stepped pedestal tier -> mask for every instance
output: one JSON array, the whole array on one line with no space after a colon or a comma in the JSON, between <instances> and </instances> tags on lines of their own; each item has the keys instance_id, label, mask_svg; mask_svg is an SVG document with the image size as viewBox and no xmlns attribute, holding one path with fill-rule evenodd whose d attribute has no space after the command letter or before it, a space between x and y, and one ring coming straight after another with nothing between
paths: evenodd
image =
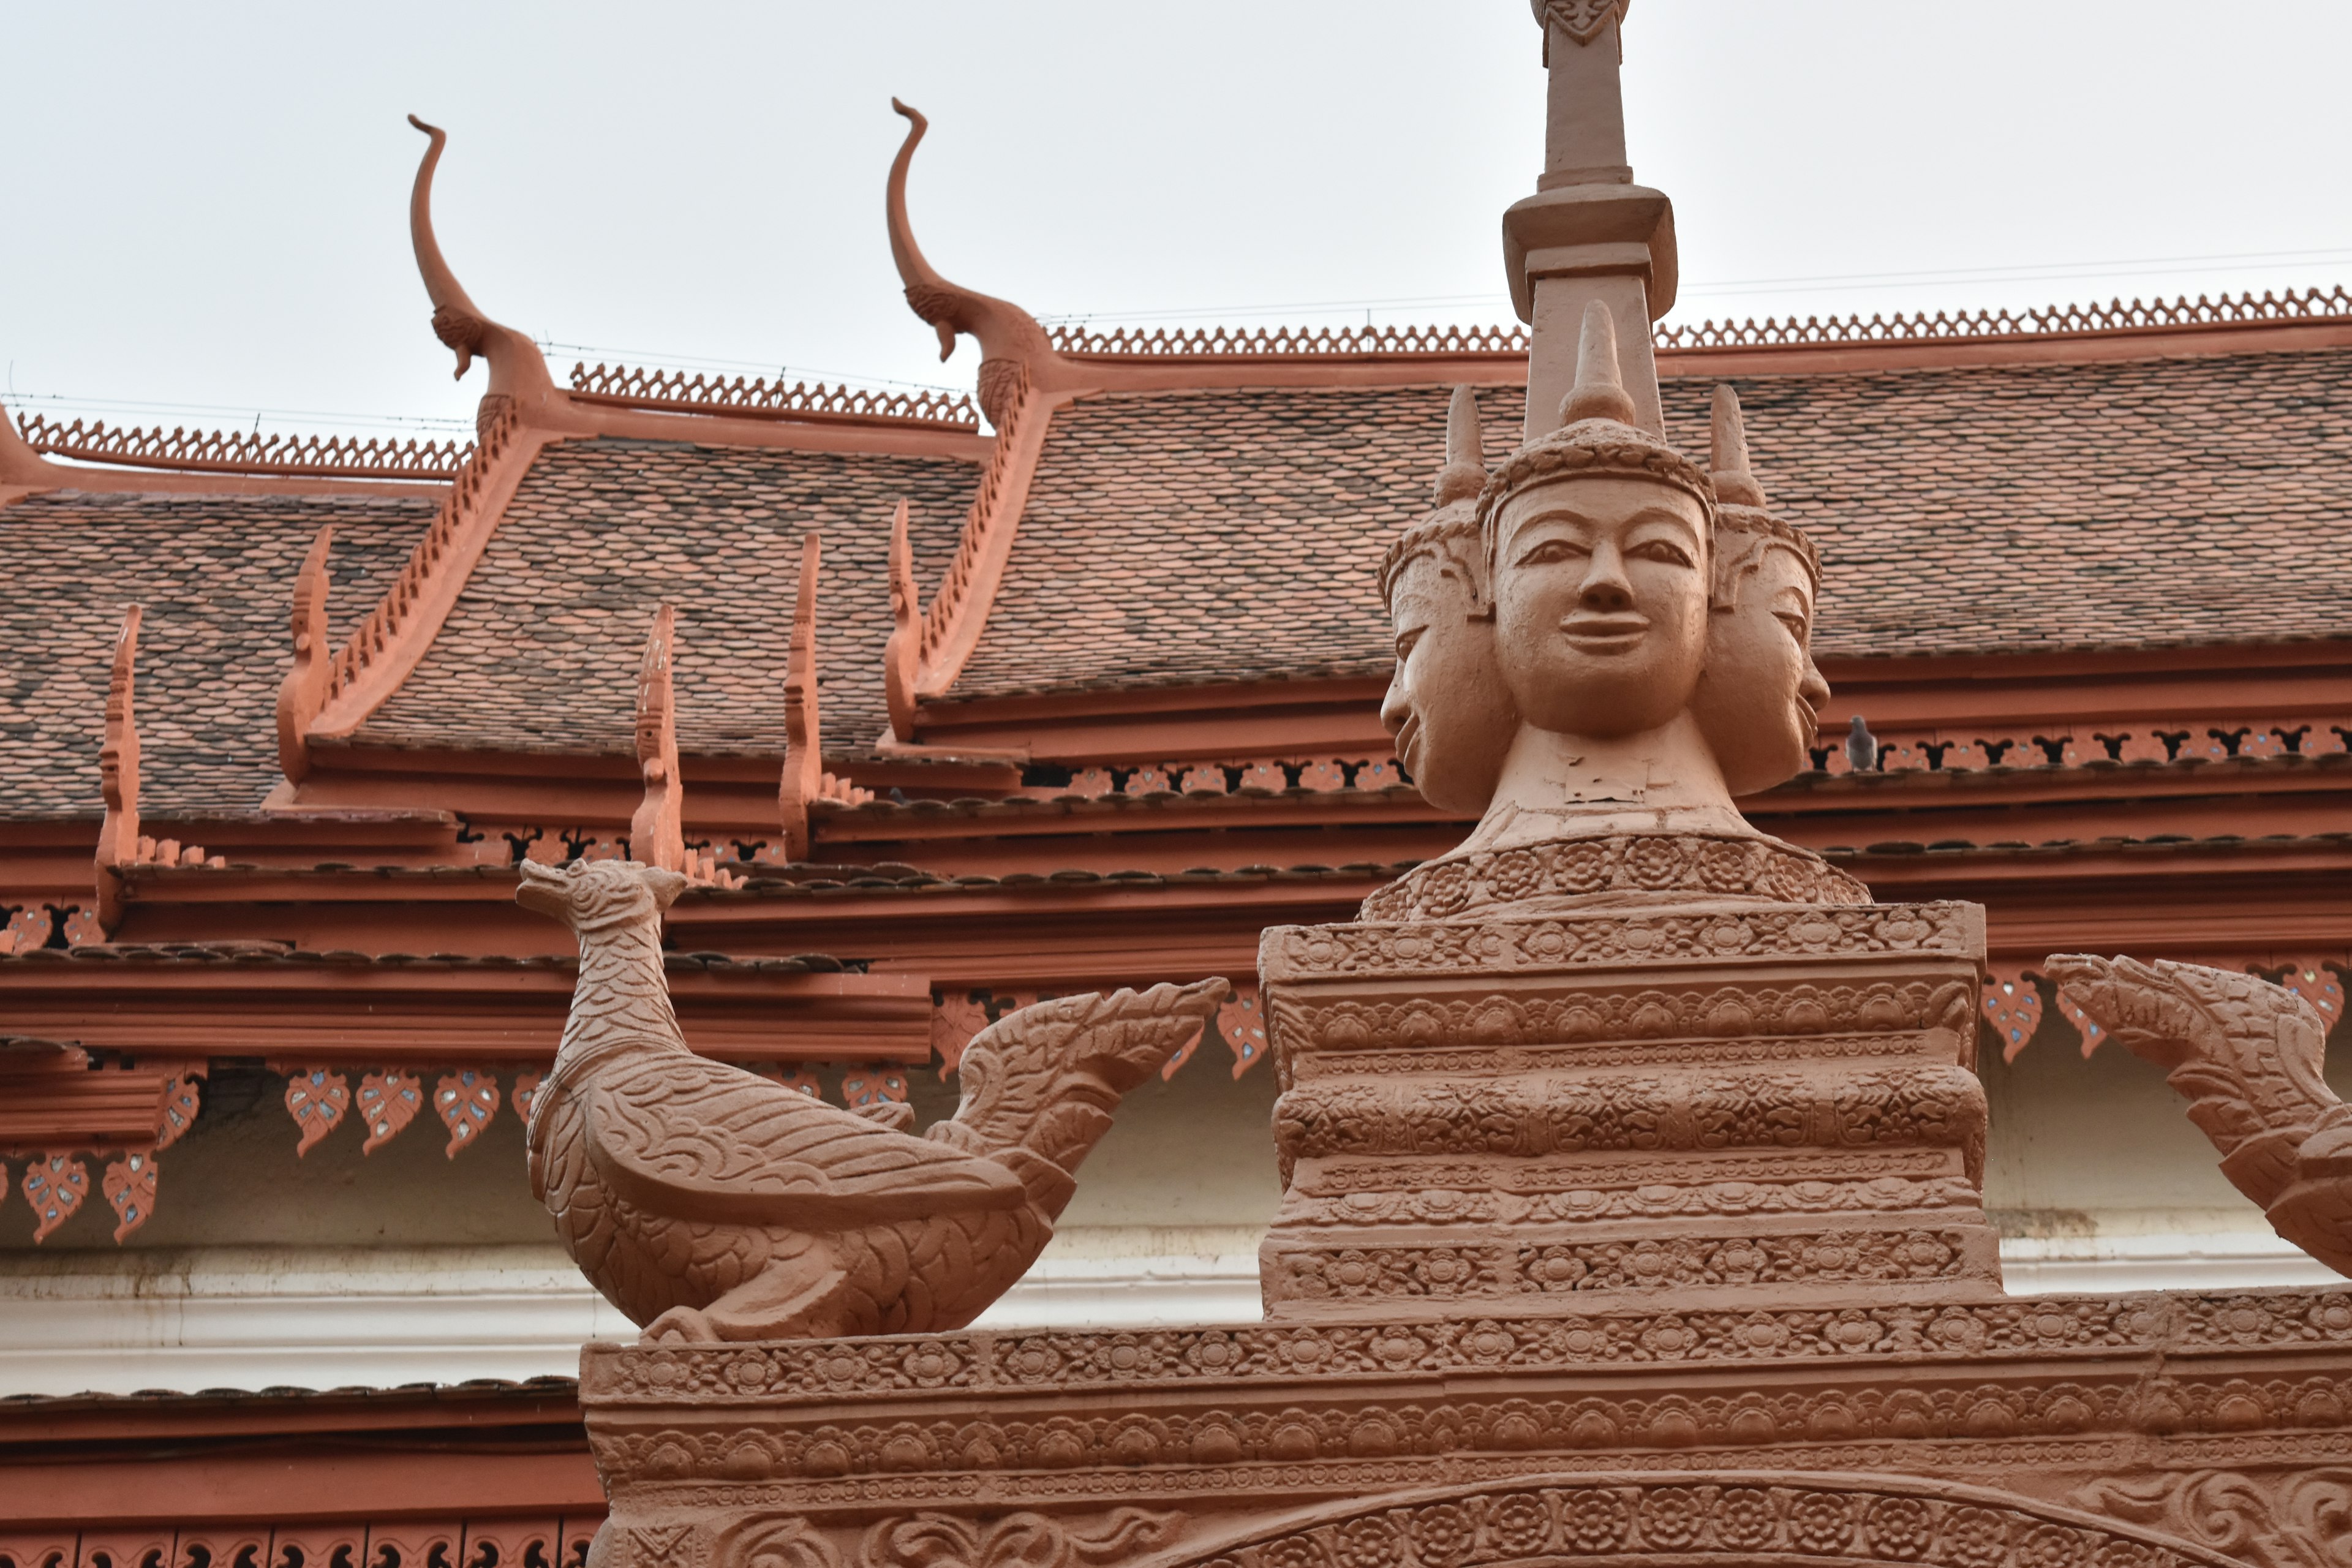
<instances>
[{"instance_id":1,"label":"stepped pedestal tier","mask_svg":"<svg viewBox=\"0 0 2352 1568\"><path fill-rule=\"evenodd\" d=\"M1981 1208L1987 1102L1972 1068L1984 936L1976 905L1740 905L1685 902L1509 918L1270 929L1259 959L1283 1092L1275 1115L1286 1196L1261 1255L1267 1314L1279 1321L1570 1314L1669 1300L1690 1307L1965 1301L2000 1294L1996 1237Z\"/></svg>"}]
</instances>

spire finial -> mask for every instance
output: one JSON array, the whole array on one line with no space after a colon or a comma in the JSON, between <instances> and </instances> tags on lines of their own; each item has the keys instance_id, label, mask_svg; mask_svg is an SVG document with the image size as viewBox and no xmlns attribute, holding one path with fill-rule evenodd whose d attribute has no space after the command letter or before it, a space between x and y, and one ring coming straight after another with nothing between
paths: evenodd
<instances>
[{"instance_id":1,"label":"spire finial","mask_svg":"<svg viewBox=\"0 0 2352 1568\"><path fill-rule=\"evenodd\" d=\"M1596 299L1586 303L1581 321L1575 382L1559 406L1562 425L1597 417L1632 426L1636 420L1636 408L1621 378L1614 321L1607 305Z\"/></svg>"},{"instance_id":2,"label":"spire finial","mask_svg":"<svg viewBox=\"0 0 2352 1568\"><path fill-rule=\"evenodd\" d=\"M635 717L635 750L644 784L643 798L632 819L630 858L662 869L683 872L688 869L682 835L682 787L676 735L673 666L675 609L666 603L660 605L646 644L638 678Z\"/></svg>"},{"instance_id":3,"label":"spire finial","mask_svg":"<svg viewBox=\"0 0 2352 1568\"><path fill-rule=\"evenodd\" d=\"M1749 466L1742 414L1737 393L1729 384L1717 384L1713 392L1711 410L1711 477L1719 500L1724 503L1764 509L1769 502Z\"/></svg>"},{"instance_id":4,"label":"spire finial","mask_svg":"<svg viewBox=\"0 0 2352 1568\"><path fill-rule=\"evenodd\" d=\"M1447 419L1446 461L1434 480L1434 502L1439 507L1474 499L1487 479L1478 405L1473 389L1466 384L1453 388Z\"/></svg>"}]
</instances>

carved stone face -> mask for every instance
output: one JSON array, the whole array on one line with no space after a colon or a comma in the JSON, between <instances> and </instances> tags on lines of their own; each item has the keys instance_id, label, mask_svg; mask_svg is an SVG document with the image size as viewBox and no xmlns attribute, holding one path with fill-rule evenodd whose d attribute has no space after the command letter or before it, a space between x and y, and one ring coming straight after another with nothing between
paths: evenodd
<instances>
[{"instance_id":1,"label":"carved stone face","mask_svg":"<svg viewBox=\"0 0 2352 1568\"><path fill-rule=\"evenodd\" d=\"M1733 795L1749 795L1778 784L1810 766L1809 750L1818 734L1819 713L1829 699L1829 688L1809 654L1813 608L1813 583L1803 561L1790 548L1767 546L1756 569L1741 574L1732 590L1732 603L1710 615L1706 672L1693 701L1693 711Z\"/></svg>"},{"instance_id":2,"label":"carved stone face","mask_svg":"<svg viewBox=\"0 0 2352 1568\"><path fill-rule=\"evenodd\" d=\"M1518 723L1495 658L1494 622L1472 616L1477 606L1465 563L1439 550L1411 559L1399 572L1391 595L1396 664L1381 709L1382 724L1395 739L1398 756L1424 798L1443 809L1472 816L1485 812Z\"/></svg>"},{"instance_id":3,"label":"carved stone face","mask_svg":"<svg viewBox=\"0 0 2352 1568\"><path fill-rule=\"evenodd\" d=\"M1628 735L1659 727L1689 706L1705 660L1707 631L1706 520L1698 501L1676 488L1626 477L1596 476L1538 486L1511 498L1499 519L1494 567L1498 662L1517 710L1530 724L1561 733L1607 737Z\"/></svg>"}]
</instances>

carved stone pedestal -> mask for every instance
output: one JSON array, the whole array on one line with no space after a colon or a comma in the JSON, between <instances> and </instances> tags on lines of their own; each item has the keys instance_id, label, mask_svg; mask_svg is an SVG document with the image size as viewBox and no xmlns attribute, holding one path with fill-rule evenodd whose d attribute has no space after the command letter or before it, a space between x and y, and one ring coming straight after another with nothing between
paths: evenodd
<instances>
[{"instance_id":1,"label":"carved stone pedestal","mask_svg":"<svg viewBox=\"0 0 2352 1568\"><path fill-rule=\"evenodd\" d=\"M1666 1298L1686 1306L1961 1301L2000 1295L1997 1244L1979 1194L1987 1108L1973 1066L1983 918L1976 905L1687 905L1675 908L1433 922L1269 929L1259 960L1283 1094L1275 1117L1286 1193L1261 1256L1268 1314L1277 1320L1568 1313Z\"/></svg>"}]
</instances>

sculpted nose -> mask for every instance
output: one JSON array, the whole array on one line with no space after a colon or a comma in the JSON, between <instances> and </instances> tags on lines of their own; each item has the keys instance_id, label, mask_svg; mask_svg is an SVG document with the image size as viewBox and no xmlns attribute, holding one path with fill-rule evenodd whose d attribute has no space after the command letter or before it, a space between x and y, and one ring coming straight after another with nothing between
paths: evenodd
<instances>
[{"instance_id":1,"label":"sculpted nose","mask_svg":"<svg viewBox=\"0 0 2352 1568\"><path fill-rule=\"evenodd\" d=\"M1630 608L1633 600L1631 585L1624 573L1622 558L1619 551L1605 547L1594 551L1590 558L1587 572L1580 589L1580 607L1591 611L1615 612Z\"/></svg>"},{"instance_id":2,"label":"sculpted nose","mask_svg":"<svg viewBox=\"0 0 2352 1568\"><path fill-rule=\"evenodd\" d=\"M1385 731L1393 737L1400 732L1411 710L1406 687L1403 665L1400 660L1381 705L1380 717Z\"/></svg>"}]
</instances>

